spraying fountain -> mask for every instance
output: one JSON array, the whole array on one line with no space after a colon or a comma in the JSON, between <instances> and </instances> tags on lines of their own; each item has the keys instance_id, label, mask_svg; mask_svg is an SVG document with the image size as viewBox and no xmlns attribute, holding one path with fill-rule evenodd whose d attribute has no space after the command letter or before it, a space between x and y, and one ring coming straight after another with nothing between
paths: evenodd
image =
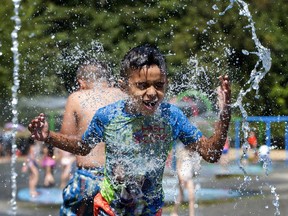
<instances>
[{"instance_id":1,"label":"spraying fountain","mask_svg":"<svg viewBox=\"0 0 288 216\"><path fill-rule=\"evenodd\" d=\"M13 116L12 121L13 125L12 146L11 170L11 186L12 190L11 207L11 215L16 215L17 209L16 197L17 193L17 184L16 177L17 179L17 174L15 170L15 165L17 157L16 154L17 147L16 142L16 135L18 124L18 111L17 107L18 103L18 95L17 95L19 87L20 82L19 77L19 64L20 66L19 56L18 45L19 47L18 40L18 31L20 30L21 26L21 21L19 15L20 0L13 0L14 6L14 15L11 19L15 21L15 26L13 31L11 34L12 39L12 43L13 45L11 49L13 53L13 60L14 64L13 75L12 100L11 105L12 103L12 112Z\"/></svg>"},{"instance_id":2,"label":"spraying fountain","mask_svg":"<svg viewBox=\"0 0 288 216\"><path fill-rule=\"evenodd\" d=\"M241 89L236 101L233 105L234 108L238 108L241 112L243 120L242 125L242 130L244 134L244 138L248 137L249 126L246 120L248 116L247 112L244 108L242 102L243 98L251 91L255 91L257 96L260 82L270 70L271 64L270 50L264 47L259 40L256 33L256 28L250 12L249 11L247 3L241 0L231 0L229 6L223 11L219 13L219 19L227 13L232 8L236 6L240 8L240 15L247 18L250 24L246 27L250 29L256 49L256 51L250 51L244 50L242 51L244 55L254 55L258 57L258 59L253 70L251 71L250 78L247 83L247 89ZM19 86L19 63L18 40L17 42L18 32L21 28L21 24L19 16L19 12L20 0L13 0L14 6L14 15L12 18L15 22L15 28L11 35L13 44L12 50L13 54L14 66L13 72L14 84L12 90L12 107L14 131L15 131L13 139L11 165L11 182L12 194L10 215L17 215L17 204L16 200L17 190L17 174L15 170L15 163L17 159L16 152L17 147L15 143L15 139L16 129L18 125L18 111L17 107L18 103L18 98L17 93ZM279 204L279 197L274 186L270 185L271 193L274 197L273 205L275 206L275 215L280 215ZM239 191L248 186L252 180L246 171L244 166L240 162L239 166L243 171L245 177L243 183L239 187ZM197 74L205 72L205 69L200 66L197 61L197 58L191 57L188 62L194 67L195 65L195 73ZM243 151L243 158L247 153L248 145L245 141ZM270 163L269 159L263 159L264 164L269 165ZM215 24L215 20L207 22L207 26ZM212 10L219 10L215 4Z\"/></svg>"}]
</instances>

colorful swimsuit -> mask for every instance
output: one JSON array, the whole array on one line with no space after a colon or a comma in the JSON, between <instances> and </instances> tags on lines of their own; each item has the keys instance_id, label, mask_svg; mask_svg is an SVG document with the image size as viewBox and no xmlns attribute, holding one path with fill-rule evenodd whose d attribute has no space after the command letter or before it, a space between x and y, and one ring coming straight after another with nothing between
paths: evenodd
<instances>
[{"instance_id":1,"label":"colorful swimsuit","mask_svg":"<svg viewBox=\"0 0 288 216\"><path fill-rule=\"evenodd\" d=\"M83 141L93 148L98 143L102 141L106 142L106 155L105 176L101 186L101 195L109 204L113 211L117 215L156 215L163 205L164 196L162 186L162 178L165 165L165 162L175 140L180 139L186 145L197 142L200 138L202 134L196 127L192 125L180 109L167 103L162 103L153 116L144 116L140 114L135 115L125 112L125 101L119 101L115 103L99 109L93 118L87 130L82 137Z\"/></svg>"},{"instance_id":2,"label":"colorful swimsuit","mask_svg":"<svg viewBox=\"0 0 288 216\"><path fill-rule=\"evenodd\" d=\"M82 168L78 168L74 174L72 179L68 183L68 185L64 188L63 193L63 203L60 209L60 216L76 216L80 205L84 203L86 204L86 210L84 215L93 215L92 211L93 209L93 200L94 196L100 191L99 184L103 179L104 174L103 172L104 170L101 166L96 168L92 168L86 169Z\"/></svg>"}]
</instances>

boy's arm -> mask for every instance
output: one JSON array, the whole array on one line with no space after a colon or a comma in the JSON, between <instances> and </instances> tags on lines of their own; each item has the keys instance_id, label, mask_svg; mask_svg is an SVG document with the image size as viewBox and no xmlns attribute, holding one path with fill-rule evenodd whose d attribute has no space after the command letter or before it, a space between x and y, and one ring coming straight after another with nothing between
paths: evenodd
<instances>
[{"instance_id":1,"label":"boy's arm","mask_svg":"<svg viewBox=\"0 0 288 216\"><path fill-rule=\"evenodd\" d=\"M91 150L91 148L81 140L81 138L76 136L70 135L66 135L54 132L49 130L48 124L43 113L40 114L40 115L31 121L28 127L29 130L32 138L40 141L44 141L46 143L52 144L53 146L72 153L74 154L83 155L87 155Z\"/></svg>"},{"instance_id":2,"label":"boy's arm","mask_svg":"<svg viewBox=\"0 0 288 216\"><path fill-rule=\"evenodd\" d=\"M215 125L214 134L209 138L203 137L193 146L191 150L198 151L203 158L205 160L209 162L217 162L220 158L226 140L230 122L231 116L231 106L230 108L231 92L230 85L228 76L220 76L221 85L218 89L218 96L220 112L220 117L219 121Z\"/></svg>"}]
</instances>

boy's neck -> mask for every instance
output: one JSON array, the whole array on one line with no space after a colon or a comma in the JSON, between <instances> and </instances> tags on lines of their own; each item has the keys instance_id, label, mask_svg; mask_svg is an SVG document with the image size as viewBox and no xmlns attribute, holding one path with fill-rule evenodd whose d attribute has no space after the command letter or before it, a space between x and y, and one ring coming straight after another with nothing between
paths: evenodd
<instances>
[{"instance_id":1,"label":"boy's neck","mask_svg":"<svg viewBox=\"0 0 288 216\"><path fill-rule=\"evenodd\" d=\"M135 108L130 105L130 101L128 99L125 104L125 111L129 114L133 114L131 115L136 114L137 114L137 113L136 109L133 109Z\"/></svg>"}]
</instances>

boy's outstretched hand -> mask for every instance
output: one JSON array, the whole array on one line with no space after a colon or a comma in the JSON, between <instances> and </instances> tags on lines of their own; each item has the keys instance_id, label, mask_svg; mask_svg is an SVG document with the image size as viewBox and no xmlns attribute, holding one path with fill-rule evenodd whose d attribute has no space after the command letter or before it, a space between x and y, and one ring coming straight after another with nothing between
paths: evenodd
<instances>
[{"instance_id":1,"label":"boy's outstretched hand","mask_svg":"<svg viewBox=\"0 0 288 216\"><path fill-rule=\"evenodd\" d=\"M45 116L42 112L41 114L33 119L28 126L28 129L31 133L31 137L39 141L46 141L49 135L49 129L47 121L45 120Z\"/></svg>"},{"instance_id":2,"label":"boy's outstretched hand","mask_svg":"<svg viewBox=\"0 0 288 216\"><path fill-rule=\"evenodd\" d=\"M211 137L207 138L203 136L200 140L198 150L196 149L205 160L212 163L216 162L220 159L222 152L224 146L226 141L231 117L231 104L230 106L231 98L231 91L229 79L230 78L226 75L219 77L221 83L217 90L219 111L219 120L215 124L214 133Z\"/></svg>"},{"instance_id":3,"label":"boy's outstretched hand","mask_svg":"<svg viewBox=\"0 0 288 216\"><path fill-rule=\"evenodd\" d=\"M226 112L226 114L229 114L230 109L231 95L231 89L228 75L224 75L219 77L221 83L219 87L217 89L218 99L218 103L220 112Z\"/></svg>"}]
</instances>

